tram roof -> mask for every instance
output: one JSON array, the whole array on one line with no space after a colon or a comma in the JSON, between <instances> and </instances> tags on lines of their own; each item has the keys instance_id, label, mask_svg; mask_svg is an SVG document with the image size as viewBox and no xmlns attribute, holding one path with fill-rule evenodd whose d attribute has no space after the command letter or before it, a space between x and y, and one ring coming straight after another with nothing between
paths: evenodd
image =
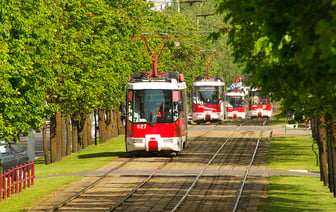
<instances>
[{"instance_id":1,"label":"tram roof","mask_svg":"<svg viewBox=\"0 0 336 212\"><path fill-rule=\"evenodd\" d=\"M175 80L170 81L172 82L162 81L152 81L138 82L128 83L127 85L127 89L138 90L151 89L156 90L154 89L171 90L179 90L186 89L187 87L185 82L178 82Z\"/></svg>"},{"instance_id":2,"label":"tram roof","mask_svg":"<svg viewBox=\"0 0 336 212\"><path fill-rule=\"evenodd\" d=\"M223 86L225 85L224 82L223 82L219 80L213 81L215 80L208 80L206 81L196 81L192 83L192 86Z\"/></svg>"},{"instance_id":3,"label":"tram roof","mask_svg":"<svg viewBox=\"0 0 336 212\"><path fill-rule=\"evenodd\" d=\"M246 94L247 93L239 92L228 92L224 95L229 96L245 96Z\"/></svg>"}]
</instances>

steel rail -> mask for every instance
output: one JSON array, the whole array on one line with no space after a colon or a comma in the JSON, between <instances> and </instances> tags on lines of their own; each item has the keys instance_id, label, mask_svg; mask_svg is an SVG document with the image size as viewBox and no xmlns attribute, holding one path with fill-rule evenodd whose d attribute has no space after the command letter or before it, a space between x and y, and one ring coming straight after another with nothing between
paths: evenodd
<instances>
[{"instance_id":1,"label":"steel rail","mask_svg":"<svg viewBox=\"0 0 336 212\"><path fill-rule=\"evenodd\" d=\"M109 170L104 174L92 183L82 189L78 192L73 195L55 206L51 208L46 210L47 212L54 211L65 205L75 198L79 196L86 191L95 185L100 181L106 177L109 173L117 169L118 169L123 166L134 158L135 157L133 157L129 159L116 167L113 168Z\"/></svg>"},{"instance_id":2,"label":"steel rail","mask_svg":"<svg viewBox=\"0 0 336 212\"><path fill-rule=\"evenodd\" d=\"M144 185L151 180L158 170L162 169L165 166L174 159L172 158L169 160L164 164L155 170L142 182L126 195L126 196L113 206L108 209L107 211L113 211L119 207L121 205L128 199L140 188ZM207 131L201 135L194 138L189 141L188 144L189 144L196 139L205 135L211 131L209 130ZM216 127L217 125L213 126Z\"/></svg>"},{"instance_id":3,"label":"steel rail","mask_svg":"<svg viewBox=\"0 0 336 212\"><path fill-rule=\"evenodd\" d=\"M199 179L203 174L206 169L212 162L217 156L219 152L223 149L226 144L232 137L232 135L225 140L225 141L213 156L209 162L208 162L195 179L192 184L181 199L180 200L171 211L172 212L176 211L178 208L183 202L187 197L193 188L196 184ZM245 175L243 182L243 186L240 189L238 201L236 199L235 207L234 207L235 209L238 205L243 188L249 171L248 171L254 160L261 138L259 138L251 161L247 168L247 172L246 170ZM240 123L237 129L239 130L246 122L247 124L247 120L243 121L245 122ZM267 121L264 121L262 125L263 126L265 125ZM261 137L263 132L263 128L261 132Z\"/></svg>"},{"instance_id":4,"label":"steel rail","mask_svg":"<svg viewBox=\"0 0 336 212\"><path fill-rule=\"evenodd\" d=\"M225 145L232 137L230 135L230 137L225 140L225 141L213 156L206 165L205 165L201 171L195 179L192 184L184 195L171 211L172 212L176 211L178 207L179 207L189 194L198 181L199 179L202 175L206 169L212 162L217 156L222 149L223 149Z\"/></svg>"},{"instance_id":5,"label":"steel rail","mask_svg":"<svg viewBox=\"0 0 336 212\"><path fill-rule=\"evenodd\" d=\"M243 179L242 184L238 193L233 210L231 211L236 212L237 208L238 208L239 202L241 198L242 193L247 179L247 177L249 173L250 167L251 167L253 163L261 140L263 132L263 128L260 133L260 136L258 140L255 148L251 159L249 164L245 172L244 178ZM267 121L264 121L262 125L263 126L265 125Z\"/></svg>"},{"instance_id":6,"label":"steel rail","mask_svg":"<svg viewBox=\"0 0 336 212\"><path fill-rule=\"evenodd\" d=\"M217 156L222 149L223 149L226 144L232 137L233 133L224 141L224 142L221 146L209 161L203 168L196 178L195 179L192 184L181 199L180 200L171 211L172 212L176 211L178 208L183 202L187 197L191 191L198 181L201 176L202 176L204 172L207 168L213 161ZM242 125L242 124L237 128L240 129Z\"/></svg>"},{"instance_id":7,"label":"steel rail","mask_svg":"<svg viewBox=\"0 0 336 212\"><path fill-rule=\"evenodd\" d=\"M169 158L171 159L166 161L166 162L156 169L144 180L137 186L131 191L122 199L117 203L113 206L108 209L107 211L112 211L114 210L121 205L130 197L140 188L144 185L154 176L156 172L166 166L169 162L173 160L173 158Z\"/></svg>"}]
</instances>

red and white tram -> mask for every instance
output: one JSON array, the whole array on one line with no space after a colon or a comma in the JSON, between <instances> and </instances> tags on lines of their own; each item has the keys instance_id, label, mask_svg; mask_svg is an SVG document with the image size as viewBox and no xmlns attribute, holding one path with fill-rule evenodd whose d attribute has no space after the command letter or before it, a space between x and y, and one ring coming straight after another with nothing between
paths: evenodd
<instances>
[{"instance_id":1,"label":"red and white tram","mask_svg":"<svg viewBox=\"0 0 336 212\"><path fill-rule=\"evenodd\" d=\"M131 76L130 82L127 86L127 107L126 140L126 148L128 152L141 150L148 151L172 151L179 152L184 148L187 137L187 130L188 124L186 94L186 84L183 80L183 75L173 72L162 74L152 78L151 73L145 73L141 72Z\"/></svg>"},{"instance_id":2,"label":"red and white tram","mask_svg":"<svg viewBox=\"0 0 336 212\"><path fill-rule=\"evenodd\" d=\"M242 91L238 90L233 90L231 91L226 93L226 118L230 118L234 119L238 118L245 119L246 117L247 110L246 101L246 93Z\"/></svg>"},{"instance_id":3,"label":"red and white tram","mask_svg":"<svg viewBox=\"0 0 336 212\"><path fill-rule=\"evenodd\" d=\"M158 152L160 151L179 152L185 147L187 136L188 119L187 110L187 98L186 93L187 87L183 75L176 72L157 73L157 61L165 42L170 35L161 33L153 36L145 33L132 38L133 39L140 36L145 44L149 59L152 63L152 72L139 72L131 75L127 87L127 94L126 101L127 107L126 111L127 115L125 138L126 148L127 152L142 151ZM155 49L154 53L150 55L147 44L146 38L162 38L164 39L159 48Z\"/></svg>"},{"instance_id":4,"label":"red and white tram","mask_svg":"<svg viewBox=\"0 0 336 212\"><path fill-rule=\"evenodd\" d=\"M223 80L218 77L214 77L210 78L206 77L197 77L194 81L192 85L192 120L197 123L208 121L223 121L225 113L224 110L224 84Z\"/></svg>"},{"instance_id":5,"label":"red and white tram","mask_svg":"<svg viewBox=\"0 0 336 212\"><path fill-rule=\"evenodd\" d=\"M263 96L259 96L260 90L262 89L257 89L253 88L249 93L249 102L248 115L252 118L258 117L265 118L263 117L270 118L271 118L272 114L272 107L269 96L267 95Z\"/></svg>"}]
</instances>

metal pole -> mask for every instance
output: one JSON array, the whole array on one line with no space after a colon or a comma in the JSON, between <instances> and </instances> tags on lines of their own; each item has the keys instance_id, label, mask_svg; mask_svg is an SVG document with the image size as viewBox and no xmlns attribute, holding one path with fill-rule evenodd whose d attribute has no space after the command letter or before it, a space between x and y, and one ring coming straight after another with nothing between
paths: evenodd
<instances>
[{"instance_id":1,"label":"metal pole","mask_svg":"<svg viewBox=\"0 0 336 212\"><path fill-rule=\"evenodd\" d=\"M287 117L285 117L285 135L286 133L286 129L287 121Z\"/></svg>"},{"instance_id":2,"label":"metal pole","mask_svg":"<svg viewBox=\"0 0 336 212\"><path fill-rule=\"evenodd\" d=\"M28 136L27 143L27 152L29 157L29 161L34 161L35 159L35 131L32 129L30 129L29 132L30 136Z\"/></svg>"},{"instance_id":3,"label":"metal pole","mask_svg":"<svg viewBox=\"0 0 336 212\"><path fill-rule=\"evenodd\" d=\"M177 0L178 6L178 13L180 13L180 4L179 0Z\"/></svg>"}]
</instances>

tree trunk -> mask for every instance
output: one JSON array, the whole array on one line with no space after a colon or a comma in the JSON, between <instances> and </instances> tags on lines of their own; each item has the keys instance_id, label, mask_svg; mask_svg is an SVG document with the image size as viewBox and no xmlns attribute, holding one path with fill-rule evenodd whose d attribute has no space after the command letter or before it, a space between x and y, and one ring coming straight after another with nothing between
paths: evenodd
<instances>
[{"instance_id":1,"label":"tree trunk","mask_svg":"<svg viewBox=\"0 0 336 212\"><path fill-rule=\"evenodd\" d=\"M62 140L62 119L61 112L57 112L56 115L56 149L56 160L57 162L62 160L62 151L63 147Z\"/></svg>"},{"instance_id":2,"label":"tree trunk","mask_svg":"<svg viewBox=\"0 0 336 212\"><path fill-rule=\"evenodd\" d=\"M111 137L115 137L118 136L118 120L117 115L118 117L119 111L117 110L112 110L111 112L112 116L111 131Z\"/></svg>"},{"instance_id":3,"label":"tree trunk","mask_svg":"<svg viewBox=\"0 0 336 212\"><path fill-rule=\"evenodd\" d=\"M84 149L83 146L83 136L82 132L83 128L82 121L83 123L83 116L82 118L81 114L79 115L78 126L77 136L78 138L78 148Z\"/></svg>"},{"instance_id":4,"label":"tree trunk","mask_svg":"<svg viewBox=\"0 0 336 212\"><path fill-rule=\"evenodd\" d=\"M318 137L317 143L318 141L319 151L320 169L320 173L321 179L326 187L327 186L329 185L328 174L328 161L327 142L327 133L324 116L323 115L320 119L316 120Z\"/></svg>"},{"instance_id":5,"label":"tree trunk","mask_svg":"<svg viewBox=\"0 0 336 212\"><path fill-rule=\"evenodd\" d=\"M65 135L66 131L65 118L63 114L61 114L60 122L61 132L60 131L61 135L60 134L61 138L61 140L60 138L61 144L61 157L65 157L66 155L66 140Z\"/></svg>"},{"instance_id":6,"label":"tree trunk","mask_svg":"<svg viewBox=\"0 0 336 212\"><path fill-rule=\"evenodd\" d=\"M80 126L81 126L79 135L80 135L82 143L82 149L86 149L88 146L87 131L86 133L87 129L87 119L86 115L82 114L81 115L81 122Z\"/></svg>"},{"instance_id":7,"label":"tree trunk","mask_svg":"<svg viewBox=\"0 0 336 212\"><path fill-rule=\"evenodd\" d=\"M50 162L53 163L57 161L57 152L56 135L56 117L55 115L50 118Z\"/></svg>"},{"instance_id":8,"label":"tree trunk","mask_svg":"<svg viewBox=\"0 0 336 212\"><path fill-rule=\"evenodd\" d=\"M43 148L45 160L45 164L47 165L50 164L50 158L48 146L47 131L46 119L44 117L43 121L42 134L43 144Z\"/></svg>"},{"instance_id":9,"label":"tree trunk","mask_svg":"<svg viewBox=\"0 0 336 212\"><path fill-rule=\"evenodd\" d=\"M91 132L91 120L90 115L88 115L87 120L87 129L86 131L87 135L88 145L92 145L93 143Z\"/></svg>"},{"instance_id":10,"label":"tree trunk","mask_svg":"<svg viewBox=\"0 0 336 212\"><path fill-rule=\"evenodd\" d=\"M312 118L311 120L311 124L312 136L315 141L318 141L319 140L318 127L318 119L316 118Z\"/></svg>"},{"instance_id":11,"label":"tree trunk","mask_svg":"<svg viewBox=\"0 0 336 212\"><path fill-rule=\"evenodd\" d=\"M78 122L78 114L76 113L74 114L73 114L71 118L72 130L72 150L74 153L80 151L80 147L78 139L78 127L79 123Z\"/></svg>"},{"instance_id":12,"label":"tree trunk","mask_svg":"<svg viewBox=\"0 0 336 212\"><path fill-rule=\"evenodd\" d=\"M332 146L333 144L331 128L331 117L328 113L323 117L325 117L326 127L327 132L326 137L327 137L328 153L328 170L329 188L330 192L334 192L335 191L334 188L335 184L334 179L334 160L335 154L334 147Z\"/></svg>"},{"instance_id":13,"label":"tree trunk","mask_svg":"<svg viewBox=\"0 0 336 212\"><path fill-rule=\"evenodd\" d=\"M335 150L336 144L336 122L334 121L334 117L331 117L330 130L331 135L330 142L331 140L332 153L333 159L332 157L333 167L333 173L332 173L334 185L333 189L334 195L335 198L336 196L336 148Z\"/></svg>"},{"instance_id":14,"label":"tree trunk","mask_svg":"<svg viewBox=\"0 0 336 212\"><path fill-rule=\"evenodd\" d=\"M118 110L117 113L117 121L118 131L118 135L124 134L125 132L125 130L122 124L121 115L121 114Z\"/></svg>"},{"instance_id":15,"label":"tree trunk","mask_svg":"<svg viewBox=\"0 0 336 212\"><path fill-rule=\"evenodd\" d=\"M105 143L106 141L106 127L105 116L105 112L103 110L99 110L98 115L99 120L98 121L99 125L98 123L99 129L99 139L100 143Z\"/></svg>"},{"instance_id":16,"label":"tree trunk","mask_svg":"<svg viewBox=\"0 0 336 212\"><path fill-rule=\"evenodd\" d=\"M70 124L70 119L68 116L66 119L66 127L67 137L66 141L67 139L66 151L66 155L71 155L72 141L72 134Z\"/></svg>"},{"instance_id":17,"label":"tree trunk","mask_svg":"<svg viewBox=\"0 0 336 212\"><path fill-rule=\"evenodd\" d=\"M106 113L107 118L106 119L106 126L107 124L106 129L106 141L110 139L112 137L113 125L113 117L112 110L108 110Z\"/></svg>"}]
</instances>

